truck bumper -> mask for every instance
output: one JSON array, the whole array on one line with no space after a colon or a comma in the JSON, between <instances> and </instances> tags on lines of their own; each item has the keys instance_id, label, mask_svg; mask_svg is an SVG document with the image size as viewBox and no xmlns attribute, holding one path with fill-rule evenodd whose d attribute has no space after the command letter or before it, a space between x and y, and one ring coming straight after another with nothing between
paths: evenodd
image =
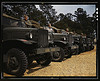
<instances>
[{"instance_id":1,"label":"truck bumper","mask_svg":"<svg viewBox=\"0 0 100 81\"><path fill-rule=\"evenodd\" d=\"M84 44L83 43L83 47L86 47L88 45Z\"/></svg>"},{"instance_id":2,"label":"truck bumper","mask_svg":"<svg viewBox=\"0 0 100 81\"><path fill-rule=\"evenodd\" d=\"M91 46L91 44L88 44L88 46Z\"/></svg>"},{"instance_id":3,"label":"truck bumper","mask_svg":"<svg viewBox=\"0 0 100 81\"><path fill-rule=\"evenodd\" d=\"M40 48L36 49L36 54L41 54L51 52L60 51L60 48L58 47L51 47L49 48Z\"/></svg>"},{"instance_id":4,"label":"truck bumper","mask_svg":"<svg viewBox=\"0 0 100 81\"><path fill-rule=\"evenodd\" d=\"M79 46L77 45L73 45L72 47L71 45L71 50L73 50L79 48Z\"/></svg>"}]
</instances>

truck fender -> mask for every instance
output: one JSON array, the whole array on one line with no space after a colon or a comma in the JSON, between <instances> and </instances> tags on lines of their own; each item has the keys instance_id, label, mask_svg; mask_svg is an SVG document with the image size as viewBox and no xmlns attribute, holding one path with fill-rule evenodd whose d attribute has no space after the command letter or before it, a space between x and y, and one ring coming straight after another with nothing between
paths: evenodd
<instances>
[{"instance_id":1,"label":"truck fender","mask_svg":"<svg viewBox=\"0 0 100 81\"><path fill-rule=\"evenodd\" d=\"M3 41L2 46L3 53L4 55L6 51L7 53L7 49L8 50L11 48L15 47L16 49L16 47L21 49L24 50L28 49L27 50L29 49L36 48L37 44L35 41L31 41L22 39L18 39L16 40L9 40Z\"/></svg>"},{"instance_id":2,"label":"truck fender","mask_svg":"<svg viewBox=\"0 0 100 81\"><path fill-rule=\"evenodd\" d=\"M21 43L26 44L30 44L37 43L35 41L31 41L23 39L17 39L15 40L9 40L3 41L3 43L1 44L5 45L3 44L14 43Z\"/></svg>"},{"instance_id":3,"label":"truck fender","mask_svg":"<svg viewBox=\"0 0 100 81\"><path fill-rule=\"evenodd\" d=\"M60 47L63 47L67 45L67 42L63 41L54 41L54 45L56 45Z\"/></svg>"}]
</instances>

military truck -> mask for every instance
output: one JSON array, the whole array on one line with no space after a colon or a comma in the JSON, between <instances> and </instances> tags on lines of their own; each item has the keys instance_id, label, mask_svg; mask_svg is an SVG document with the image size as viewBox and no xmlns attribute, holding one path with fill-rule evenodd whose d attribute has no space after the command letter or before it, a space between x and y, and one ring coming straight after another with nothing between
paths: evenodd
<instances>
[{"instance_id":1,"label":"military truck","mask_svg":"<svg viewBox=\"0 0 100 81\"><path fill-rule=\"evenodd\" d=\"M53 61L62 61L65 57L69 58L68 57L71 57L73 53L76 53L77 54L78 53L78 45L73 45L73 42L74 42L73 38L72 38L72 34L67 34L65 31L61 32L61 30L54 27L52 25L51 28L54 30L54 32L51 32L53 36L54 44L53 45L60 47L60 52L53 52L53 54L52 54L52 59ZM47 29L47 30L50 31L48 30L48 26L45 27L45 29ZM50 33L50 32L49 32ZM64 32L65 32L65 33Z\"/></svg>"},{"instance_id":2,"label":"military truck","mask_svg":"<svg viewBox=\"0 0 100 81\"><path fill-rule=\"evenodd\" d=\"M57 47L54 43L54 35L53 34L54 30L53 29L48 27L44 27L40 26L41 25L37 22L33 20L31 20L27 21L23 20L27 26L27 27L32 28L36 28L43 29L47 28L45 29L48 30L48 42L50 47ZM63 55L64 54L64 50L63 52L62 48L60 48L60 51L51 52L52 58L55 52L55 56L57 56L57 58L60 54ZM56 32L60 32L59 29L58 29L54 27L52 28L54 28L58 31ZM61 61L60 59L59 61ZM47 23L47 25L48 25L48 24ZM50 24L49 23L49 25L50 25Z\"/></svg>"},{"instance_id":3,"label":"military truck","mask_svg":"<svg viewBox=\"0 0 100 81\"><path fill-rule=\"evenodd\" d=\"M93 46L94 42L93 44L93 39L89 37L85 36L82 36L84 47L85 45L85 51L89 51L94 49L94 44Z\"/></svg>"},{"instance_id":4,"label":"military truck","mask_svg":"<svg viewBox=\"0 0 100 81\"><path fill-rule=\"evenodd\" d=\"M77 44L79 47L79 53L87 51L86 50L86 46L87 46L85 42L85 36L80 35L78 34L74 34L73 36L74 40L74 44Z\"/></svg>"},{"instance_id":5,"label":"military truck","mask_svg":"<svg viewBox=\"0 0 100 81\"><path fill-rule=\"evenodd\" d=\"M34 61L32 60L36 60L37 63L43 66L48 66L51 62L52 56L51 58L51 53L56 51L60 51L60 48L58 47L49 47L48 39L51 39L49 38L48 37L48 31L43 29L33 28L29 28L25 27L25 24L19 19L9 16L5 14L3 14L2 19L2 34L3 32L2 41L2 46L3 62L3 70L8 73L14 75L18 76L22 76L26 70L29 64L30 64Z\"/></svg>"},{"instance_id":6,"label":"military truck","mask_svg":"<svg viewBox=\"0 0 100 81\"><path fill-rule=\"evenodd\" d=\"M86 36L82 36L82 41L84 48L83 47L84 52L88 50L87 41L87 40Z\"/></svg>"},{"instance_id":7,"label":"military truck","mask_svg":"<svg viewBox=\"0 0 100 81\"><path fill-rule=\"evenodd\" d=\"M90 44L90 50L93 50L94 48L94 43L95 35L93 33L89 33L91 34L87 35L87 37L89 41L88 41Z\"/></svg>"},{"instance_id":8,"label":"military truck","mask_svg":"<svg viewBox=\"0 0 100 81\"><path fill-rule=\"evenodd\" d=\"M86 41L87 45L87 51L93 50L94 49L93 40L92 38L87 37Z\"/></svg>"}]
</instances>

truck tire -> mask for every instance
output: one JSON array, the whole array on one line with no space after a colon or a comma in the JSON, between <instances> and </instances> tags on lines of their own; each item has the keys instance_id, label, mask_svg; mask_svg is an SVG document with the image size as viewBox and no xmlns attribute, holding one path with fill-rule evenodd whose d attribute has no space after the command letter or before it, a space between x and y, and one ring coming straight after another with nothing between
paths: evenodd
<instances>
[{"instance_id":1,"label":"truck tire","mask_svg":"<svg viewBox=\"0 0 100 81\"><path fill-rule=\"evenodd\" d=\"M74 50L73 55L78 55L79 53L79 48L75 49Z\"/></svg>"},{"instance_id":2,"label":"truck tire","mask_svg":"<svg viewBox=\"0 0 100 81\"><path fill-rule=\"evenodd\" d=\"M79 52L79 48L77 48L77 50L76 55L81 54Z\"/></svg>"},{"instance_id":3,"label":"truck tire","mask_svg":"<svg viewBox=\"0 0 100 81\"><path fill-rule=\"evenodd\" d=\"M7 56L7 60L6 67L7 65L6 69L7 67L7 72L10 74L18 76L22 76L26 70L28 63L27 58L25 54L22 50L15 48L11 48L13 49L8 50L7 54L6 52Z\"/></svg>"},{"instance_id":4,"label":"truck tire","mask_svg":"<svg viewBox=\"0 0 100 81\"><path fill-rule=\"evenodd\" d=\"M82 52L85 52L86 50L84 46L82 48Z\"/></svg>"},{"instance_id":5,"label":"truck tire","mask_svg":"<svg viewBox=\"0 0 100 81\"><path fill-rule=\"evenodd\" d=\"M83 46L81 45L79 45L79 53L82 53L83 51Z\"/></svg>"},{"instance_id":6,"label":"truck tire","mask_svg":"<svg viewBox=\"0 0 100 81\"><path fill-rule=\"evenodd\" d=\"M94 48L94 46L92 44L90 47L90 50L93 50Z\"/></svg>"},{"instance_id":7,"label":"truck tire","mask_svg":"<svg viewBox=\"0 0 100 81\"><path fill-rule=\"evenodd\" d=\"M60 51L54 52L53 51L52 57L52 61L59 62L60 62L64 59L65 55L64 50L63 48L60 48Z\"/></svg>"},{"instance_id":8,"label":"truck tire","mask_svg":"<svg viewBox=\"0 0 100 81\"><path fill-rule=\"evenodd\" d=\"M91 50L95 49L94 48L94 46L92 46Z\"/></svg>"},{"instance_id":9,"label":"truck tire","mask_svg":"<svg viewBox=\"0 0 100 81\"><path fill-rule=\"evenodd\" d=\"M72 56L71 49L72 48L64 47L65 57L66 58L70 58Z\"/></svg>"},{"instance_id":10,"label":"truck tire","mask_svg":"<svg viewBox=\"0 0 100 81\"><path fill-rule=\"evenodd\" d=\"M49 53L44 54L40 55L38 59L36 59L36 62L41 65L44 66L48 66L51 62L52 58L51 60L51 54Z\"/></svg>"},{"instance_id":11,"label":"truck tire","mask_svg":"<svg viewBox=\"0 0 100 81\"><path fill-rule=\"evenodd\" d=\"M87 49L87 51L90 51L90 46L88 46Z\"/></svg>"}]
</instances>

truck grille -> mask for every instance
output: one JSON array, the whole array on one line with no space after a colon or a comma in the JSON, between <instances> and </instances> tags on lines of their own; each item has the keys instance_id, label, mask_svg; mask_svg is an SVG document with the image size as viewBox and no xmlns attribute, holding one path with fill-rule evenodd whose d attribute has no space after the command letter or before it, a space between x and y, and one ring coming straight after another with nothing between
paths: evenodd
<instances>
[{"instance_id":1,"label":"truck grille","mask_svg":"<svg viewBox=\"0 0 100 81\"><path fill-rule=\"evenodd\" d=\"M71 44L75 41L74 40L72 36L72 34L70 34L69 33L68 38L69 45L73 45Z\"/></svg>"},{"instance_id":2,"label":"truck grille","mask_svg":"<svg viewBox=\"0 0 100 81\"><path fill-rule=\"evenodd\" d=\"M39 29L38 32L38 46L41 47L47 47L48 45L48 31L47 30Z\"/></svg>"}]
</instances>

